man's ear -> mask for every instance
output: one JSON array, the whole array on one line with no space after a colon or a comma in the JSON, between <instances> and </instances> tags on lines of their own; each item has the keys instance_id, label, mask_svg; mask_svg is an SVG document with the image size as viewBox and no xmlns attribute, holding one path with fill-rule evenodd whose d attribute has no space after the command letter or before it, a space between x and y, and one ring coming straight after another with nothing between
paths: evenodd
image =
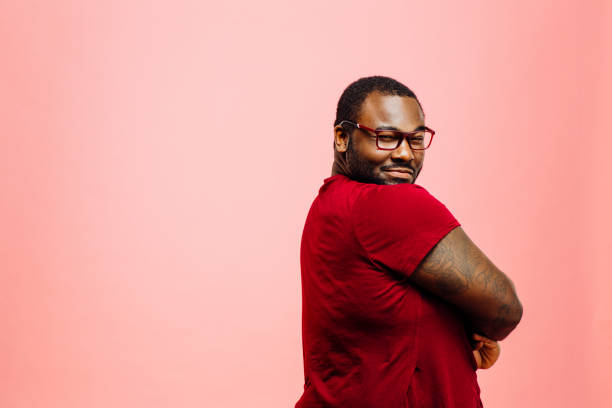
<instances>
[{"instance_id":1,"label":"man's ear","mask_svg":"<svg viewBox=\"0 0 612 408\"><path fill-rule=\"evenodd\" d=\"M340 125L336 125L334 128L334 143L335 147L338 152L343 153L347 150L349 138L347 131Z\"/></svg>"}]
</instances>

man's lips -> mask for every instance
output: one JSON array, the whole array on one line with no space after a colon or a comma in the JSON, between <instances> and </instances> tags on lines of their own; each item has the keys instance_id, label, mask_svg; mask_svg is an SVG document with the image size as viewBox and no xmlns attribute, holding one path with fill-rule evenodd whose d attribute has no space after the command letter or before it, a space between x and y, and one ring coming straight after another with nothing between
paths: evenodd
<instances>
[{"instance_id":1,"label":"man's lips","mask_svg":"<svg viewBox=\"0 0 612 408\"><path fill-rule=\"evenodd\" d=\"M395 177L404 178L408 178L413 176L413 170L405 168L388 168L390 169L385 169L384 171L389 173L391 176Z\"/></svg>"},{"instance_id":2,"label":"man's lips","mask_svg":"<svg viewBox=\"0 0 612 408\"><path fill-rule=\"evenodd\" d=\"M408 173L413 173L413 171L412 169L402 168L387 168L389 169L384 169L384 171L403 172Z\"/></svg>"}]
</instances>

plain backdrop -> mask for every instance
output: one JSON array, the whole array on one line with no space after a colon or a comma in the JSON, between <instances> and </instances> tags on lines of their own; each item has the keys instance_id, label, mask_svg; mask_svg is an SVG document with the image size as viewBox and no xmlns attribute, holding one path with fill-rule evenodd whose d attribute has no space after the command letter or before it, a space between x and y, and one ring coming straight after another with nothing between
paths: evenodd
<instances>
[{"instance_id":1,"label":"plain backdrop","mask_svg":"<svg viewBox=\"0 0 612 408\"><path fill-rule=\"evenodd\" d=\"M502 357L492 369L478 372L485 407L609 407L612 400L609 369L612 363L611 188L612 3L608 1L272 1L247 2L175 1L3 0L0 11L0 406L9 408L156 407L293 407L303 391L299 241L307 212L332 163L332 128L337 100L346 85L364 75L389 75L414 89L425 109L427 125L438 131L417 182L445 204L476 243L515 283L526 312L519 327L502 345Z\"/></svg>"}]
</instances>

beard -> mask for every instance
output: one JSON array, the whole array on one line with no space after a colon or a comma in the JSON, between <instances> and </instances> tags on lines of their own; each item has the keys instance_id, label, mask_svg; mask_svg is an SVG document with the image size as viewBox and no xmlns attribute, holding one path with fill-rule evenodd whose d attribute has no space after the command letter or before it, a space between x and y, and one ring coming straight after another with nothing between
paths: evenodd
<instances>
[{"instance_id":1,"label":"beard","mask_svg":"<svg viewBox=\"0 0 612 408\"><path fill-rule=\"evenodd\" d=\"M413 185L420 172L421 168L420 168L414 172L414 176L411 181L399 181L395 182L377 176L376 166L365 160L354 150L353 145L352 137L349 138L346 154L346 159L349 169L351 179L364 183L384 185L409 183ZM406 166L399 165L395 167L410 167Z\"/></svg>"}]
</instances>

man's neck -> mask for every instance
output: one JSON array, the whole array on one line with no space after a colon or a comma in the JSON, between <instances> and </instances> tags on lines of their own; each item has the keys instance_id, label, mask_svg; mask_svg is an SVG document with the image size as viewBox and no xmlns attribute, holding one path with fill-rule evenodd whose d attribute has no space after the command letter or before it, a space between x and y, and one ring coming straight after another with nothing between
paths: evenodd
<instances>
[{"instance_id":1,"label":"man's neck","mask_svg":"<svg viewBox=\"0 0 612 408\"><path fill-rule=\"evenodd\" d=\"M338 162L334 161L332 166L331 175L332 176L334 176L340 174L344 175L348 177L348 175L345 170Z\"/></svg>"}]
</instances>

